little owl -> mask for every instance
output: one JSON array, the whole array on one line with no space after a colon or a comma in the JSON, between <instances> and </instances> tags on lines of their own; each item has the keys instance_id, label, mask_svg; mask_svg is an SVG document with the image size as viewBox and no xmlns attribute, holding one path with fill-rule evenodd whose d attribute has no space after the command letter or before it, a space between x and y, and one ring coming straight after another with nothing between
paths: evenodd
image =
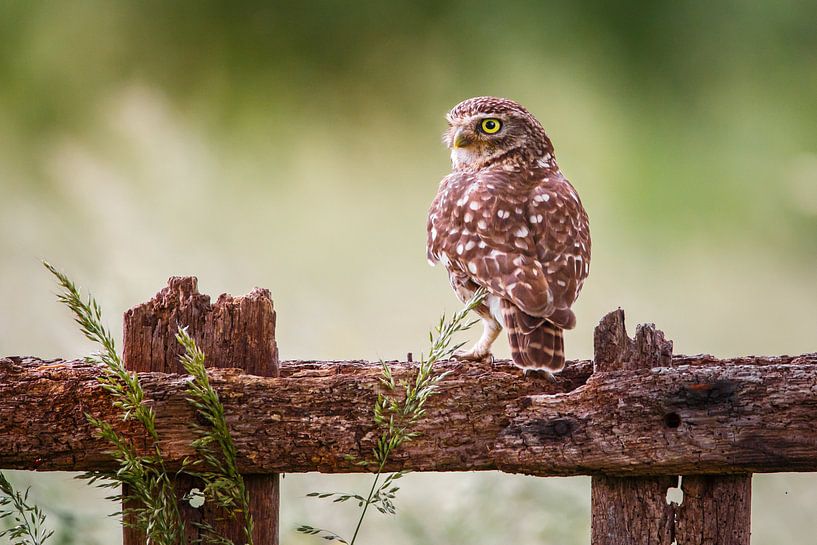
<instances>
[{"instance_id":1,"label":"little owl","mask_svg":"<svg viewBox=\"0 0 817 545\"><path fill-rule=\"evenodd\" d=\"M450 281L459 299L466 302L479 287L485 288L489 294L477 311L485 325L482 336L472 348L454 353L457 358L479 361L491 359L490 347L503 327L507 328L514 364L525 369L539 369L554 373L564 368L563 330L574 328L576 319L570 308L576 299L589 272L591 246L588 217L575 190L562 174L555 160L553 147L541 124L523 107L514 101L492 97L476 97L461 102L447 114L448 127L443 140L451 151L453 171L442 180L429 212L428 222L427 254L432 265L439 260L447 268Z\"/></svg>"}]
</instances>

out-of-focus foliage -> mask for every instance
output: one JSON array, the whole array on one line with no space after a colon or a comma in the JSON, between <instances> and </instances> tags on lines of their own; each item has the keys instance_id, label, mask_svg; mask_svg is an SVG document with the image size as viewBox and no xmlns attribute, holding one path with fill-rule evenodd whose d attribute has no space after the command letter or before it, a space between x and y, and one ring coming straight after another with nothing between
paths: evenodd
<instances>
[{"instance_id":1,"label":"out-of-focus foliage","mask_svg":"<svg viewBox=\"0 0 817 545\"><path fill-rule=\"evenodd\" d=\"M787 176L809 176L809 165L775 162L781 152L812 151L817 137L817 68L817 4L806 0L771 2L577 2L344 2L337 0L297 3L191 1L120 3L92 1L55 3L5 2L0 11L0 99L10 152L23 151L31 168L48 132L88 130L99 117L99 105L120 87L139 82L156 87L185 115L234 143L246 144L242 129L252 128L267 136L250 147L273 146L284 154L305 120L360 130L375 117L387 117L404 130L420 131L438 122L439 112L453 101L475 93L513 94L537 112L551 128L578 120L595 125L590 141L612 152L633 158L606 175L616 190L618 209L633 220L646 220L678 237L700 236L719 226L775 213L784 205L793 217L772 228L758 226L750 233L776 245L793 232L817 247L813 209L797 206L799 186L774 191ZM575 101L588 103L581 113L569 108L575 91L589 94Z\"/></svg>"},{"instance_id":2,"label":"out-of-focus foliage","mask_svg":"<svg viewBox=\"0 0 817 545\"><path fill-rule=\"evenodd\" d=\"M350 2L80 1L46 2L0 2L0 354L73 355L90 351L66 324L38 260L46 256L88 281L110 316L150 297L171 274L197 274L203 292L245 292L255 285L271 287L279 314L278 337L282 357L391 358L422 348L429 319L457 307L442 271L425 266L425 211L449 162L440 141L444 111L468 96L490 93L517 99L537 115L553 138L561 167L577 187L590 214L595 248L591 274L576 308L580 325L565 339L570 358L590 356L593 325L605 311L625 307L630 322L653 321L675 340L678 352L773 353L813 351L817 317L817 7L814 1L560 2ZM517 543L586 543L587 481L533 480L494 475L412 475L405 478L406 505L395 526L368 526L369 540L388 531L393 543L497 543L500 520L518 521L505 537ZM754 544L807 542L812 519L798 507L809 504L809 477L756 477ZM344 477L289 476L284 481L285 524L309 519L296 492L330 488ZM68 484L51 475L33 487L53 484L51 511L67 507ZM412 483L423 491L411 502Z\"/></svg>"}]
</instances>

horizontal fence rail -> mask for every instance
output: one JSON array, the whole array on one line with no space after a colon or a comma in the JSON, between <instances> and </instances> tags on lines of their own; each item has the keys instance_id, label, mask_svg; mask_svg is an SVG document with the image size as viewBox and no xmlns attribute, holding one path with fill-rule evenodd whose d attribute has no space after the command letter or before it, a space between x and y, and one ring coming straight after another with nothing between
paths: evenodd
<instances>
[{"instance_id":1,"label":"horizontal fence rail","mask_svg":"<svg viewBox=\"0 0 817 545\"><path fill-rule=\"evenodd\" d=\"M438 372L448 372L416 430L421 435L395 452L385 470L454 471L493 470L542 476L592 475L591 545L750 545L752 472L817 471L817 355L728 358L673 355L673 343L651 324L639 326L633 339L627 335L622 310L605 315L594 332L594 361L572 361L553 381L536 374L526 376L507 360L490 365L447 361L438 363ZM349 456L367 460L381 431L373 423L372 407L380 390L381 363L359 361L279 361L275 335L276 317L269 291L257 289L242 297L220 296L215 303L199 292L194 277L173 277L154 298L125 312L124 357L127 368L138 373L148 400L155 410L162 451L169 469L177 469L192 452L194 412L185 398L186 376L178 373L180 348L173 338L178 325L185 325L207 355L210 380L219 393L239 454L239 466L250 491L256 545L278 545L278 473L316 472L335 473L374 470L349 461ZM96 379L103 370L81 360L45 360L34 357L0 357L0 468L47 470L109 470L117 467L108 455L109 445L95 437L86 414L111 422L147 451L148 440L137 426L127 429ZM182 505L183 516L193 530L200 521L217 526L235 541L241 528L205 506L201 510ZM389 361L395 380L414 380L417 363ZM145 537L131 528L124 529L124 545L144 545ZM681 503L667 502L667 489L679 486L685 495ZM173 482L183 492L196 485L194 478L181 476Z\"/></svg>"},{"instance_id":2,"label":"horizontal fence rail","mask_svg":"<svg viewBox=\"0 0 817 545\"><path fill-rule=\"evenodd\" d=\"M429 401L428 416L420 425L421 436L396 454L388 469L407 468L424 471L498 470L542 476L603 474L614 475L650 475L806 471L817 471L817 355L717 359L710 356L673 356L669 367L593 373L591 361L572 361L555 382L523 374L508 362L500 361L491 366L451 361L441 363L438 370L451 372L441 384L440 393ZM362 469L345 459L347 454L366 458L379 432L373 427L371 409L379 387L380 364L360 361L282 361L279 377L258 377L233 369L210 369L211 379L220 394L240 453L240 470L245 473L358 472ZM32 357L0 358L0 468L62 470L113 469L114 465L106 454L108 445L94 437L84 413L114 421L109 399L94 379L101 370L82 361L43 360ZM190 453L192 411L184 396L185 375L141 372L140 379L156 411L163 452L174 468ZM390 362L396 379L413 378L415 363Z\"/></svg>"}]
</instances>

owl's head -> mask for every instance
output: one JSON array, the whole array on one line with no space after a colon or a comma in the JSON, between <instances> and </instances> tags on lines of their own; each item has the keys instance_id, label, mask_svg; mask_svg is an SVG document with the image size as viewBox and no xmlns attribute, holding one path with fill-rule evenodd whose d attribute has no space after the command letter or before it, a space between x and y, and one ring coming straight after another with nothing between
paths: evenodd
<instances>
[{"instance_id":1,"label":"owl's head","mask_svg":"<svg viewBox=\"0 0 817 545\"><path fill-rule=\"evenodd\" d=\"M513 167L538 166L544 167L553 164L553 147L543 128L536 118L526 109L514 101L508 99L486 96L470 98L458 104L447 113L448 128L444 134L443 140L450 150L453 167L458 170L476 170L501 164Z\"/></svg>"}]
</instances>

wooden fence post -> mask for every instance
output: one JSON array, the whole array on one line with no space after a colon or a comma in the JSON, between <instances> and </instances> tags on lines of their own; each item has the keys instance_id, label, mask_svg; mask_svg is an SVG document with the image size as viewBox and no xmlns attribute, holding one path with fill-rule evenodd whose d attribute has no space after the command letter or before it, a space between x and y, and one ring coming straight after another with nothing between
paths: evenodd
<instances>
[{"instance_id":1,"label":"wooden fence post","mask_svg":"<svg viewBox=\"0 0 817 545\"><path fill-rule=\"evenodd\" d=\"M205 354L207 367L241 368L250 375L277 376L279 363L275 334L275 313L269 291L257 288L244 297L220 296L214 305L210 303L210 296L199 294L196 277L170 277L167 286L149 301L126 311L124 319L124 362L129 371L185 373L178 360L182 350L175 338L178 325L186 326ZM254 541L256 545L278 545L279 475L243 475L251 498L251 511L254 518ZM198 532L193 523L208 522L234 543L243 543L241 521L224 520L223 514L207 504L195 509L183 501L182 514L187 524L188 539L197 539ZM125 527L123 545L145 545L145 537ZM176 480L177 491L182 495L197 486L195 480L182 476ZM242 415L227 414L228 420L239 421Z\"/></svg>"},{"instance_id":2,"label":"wooden fence post","mask_svg":"<svg viewBox=\"0 0 817 545\"><path fill-rule=\"evenodd\" d=\"M591 485L592 545L749 545L751 509L751 475L682 476L680 484L684 495L680 505L666 502L668 489L679 486L679 477L623 477L593 476ZM595 330L595 349L594 372L599 372L670 366L672 362L672 342L665 339L663 333L650 324L638 326L635 339L627 337L623 311L620 309L605 316ZM684 424L682 415L674 414L656 415L656 423L675 430Z\"/></svg>"},{"instance_id":3,"label":"wooden fence post","mask_svg":"<svg viewBox=\"0 0 817 545\"><path fill-rule=\"evenodd\" d=\"M592 476L591 489L591 545L671 545L673 541L674 519L674 510L666 501L667 490L677 485L678 480L676 476L658 477L625 477ZM635 341L627 337L623 311L620 309L605 316L596 328L594 338L594 372L602 372L653 367L671 363L672 342L665 340L662 332L658 331L651 325L639 326Z\"/></svg>"}]
</instances>

